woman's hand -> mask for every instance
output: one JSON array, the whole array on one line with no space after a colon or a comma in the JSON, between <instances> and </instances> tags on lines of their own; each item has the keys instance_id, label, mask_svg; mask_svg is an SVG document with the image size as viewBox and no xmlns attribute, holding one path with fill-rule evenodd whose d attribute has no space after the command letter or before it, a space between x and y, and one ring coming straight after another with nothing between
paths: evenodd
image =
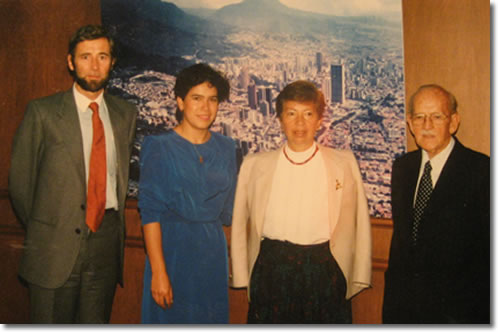
<instances>
[{"instance_id":1,"label":"woman's hand","mask_svg":"<svg viewBox=\"0 0 498 332\"><path fill-rule=\"evenodd\" d=\"M151 285L151 291L153 299L158 305L164 309L170 308L173 303L173 292L163 255L161 226L159 222L153 222L144 225L143 229L145 244L152 272Z\"/></svg>"},{"instance_id":2,"label":"woman's hand","mask_svg":"<svg viewBox=\"0 0 498 332\"><path fill-rule=\"evenodd\" d=\"M153 273L151 283L151 290L152 296L156 303L164 309L170 308L173 303L173 290L168 276L166 272L161 273Z\"/></svg>"}]
</instances>

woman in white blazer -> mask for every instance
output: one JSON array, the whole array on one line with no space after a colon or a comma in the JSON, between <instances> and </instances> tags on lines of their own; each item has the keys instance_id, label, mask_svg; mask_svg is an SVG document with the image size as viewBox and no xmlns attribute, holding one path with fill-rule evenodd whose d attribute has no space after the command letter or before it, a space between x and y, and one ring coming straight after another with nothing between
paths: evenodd
<instances>
[{"instance_id":1,"label":"woman in white blazer","mask_svg":"<svg viewBox=\"0 0 498 332\"><path fill-rule=\"evenodd\" d=\"M231 239L232 287L248 287L249 303L248 323L352 323L351 298L371 284L371 238L369 213L359 168L352 152L331 149L316 143L314 137L321 124L325 105L323 94L311 83L306 81L297 81L286 86L277 97L277 115L287 139L286 144L277 150L249 155L243 161L238 179L234 208Z\"/></svg>"}]
</instances>

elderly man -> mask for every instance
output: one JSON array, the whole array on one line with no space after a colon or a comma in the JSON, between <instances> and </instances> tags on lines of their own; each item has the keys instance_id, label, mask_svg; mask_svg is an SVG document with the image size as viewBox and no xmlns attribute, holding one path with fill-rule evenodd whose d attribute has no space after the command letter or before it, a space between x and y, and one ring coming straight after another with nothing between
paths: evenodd
<instances>
[{"instance_id":1,"label":"elderly man","mask_svg":"<svg viewBox=\"0 0 498 332\"><path fill-rule=\"evenodd\" d=\"M420 149L402 156L394 162L392 176L392 204L394 229L390 252L389 265L385 275L385 289L383 309L383 323L467 323L489 323L490 314L490 157L466 148L453 136L458 128L460 120L455 97L442 87L435 85L426 85L419 88L410 100L408 121L409 127Z\"/></svg>"}]
</instances>

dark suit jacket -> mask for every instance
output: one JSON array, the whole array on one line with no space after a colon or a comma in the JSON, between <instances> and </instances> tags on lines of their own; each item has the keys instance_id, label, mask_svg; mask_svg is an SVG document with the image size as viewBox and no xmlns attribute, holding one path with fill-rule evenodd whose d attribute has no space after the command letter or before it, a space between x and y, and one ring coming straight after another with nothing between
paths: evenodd
<instances>
[{"instance_id":1,"label":"dark suit jacket","mask_svg":"<svg viewBox=\"0 0 498 332\"><path fill-rule=\"evenodd\" d=\"M26 281L47 288L58 288L67 280L74 265L80 248L80 237L85 229L86 184L82 137L77 110L72 90L31 101L28 105L23 120L14 137L11 164L9 175L9 192L13 206L20 220L26 228L25 247L21 261L19 273ZM135 132L136 108L130 103L105 93L104 97L112 124L117 158L117 193L121 225L121 283L123 260L125 229L124 212L128 178L130 156Z\"/></svg>"},{"instance_id":2,"label":"dark suit jacket","mask_svg":"<svg viewBox=\"0 0 498 332\"><path fill-rule=\"evenodd\" d=\"M385 289L383 309L383 323L489 323L490 305L490 164L489 157L464 147L457 141L440 175L424 213L419 230L418 250L411 250L410 238L414 197L421 163L421 150L409 153L396 160L393 165L392 178L392 208L394 229L390 251L389 265L385 275Z\"/></svg>"}]
</instances>

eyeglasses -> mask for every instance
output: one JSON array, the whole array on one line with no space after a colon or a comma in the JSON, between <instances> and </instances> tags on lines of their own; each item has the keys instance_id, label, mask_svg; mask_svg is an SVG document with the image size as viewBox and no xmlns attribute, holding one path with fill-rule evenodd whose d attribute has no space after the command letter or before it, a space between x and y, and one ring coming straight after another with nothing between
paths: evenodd
<instances>
[{"instance_id":1,"label":"eyeglasses","mask_svg":"<svg viewBox=\"0 0 498 332\"><path fill-rule=\"evenodd\" d=\"M419 114L414 114L411 118L412 123L416 126L420 126L424 124L426 120L426 118L430 118L430 119L434 125L439 125L443 124L448 117L448 116L442 113L433 113L429 115L425 114L417 113Z\"/></svg>"}]
</instances>

